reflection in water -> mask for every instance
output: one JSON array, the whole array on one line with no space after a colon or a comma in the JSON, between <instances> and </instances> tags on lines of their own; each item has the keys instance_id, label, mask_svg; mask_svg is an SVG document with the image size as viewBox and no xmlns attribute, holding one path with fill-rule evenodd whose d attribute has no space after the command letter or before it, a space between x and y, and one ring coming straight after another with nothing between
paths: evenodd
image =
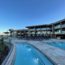
<instances>
[{"instance_id":1,"label":"reflection in water","mask_svg":"<svg viewBox=\"0 0 65 65\"><path fill-rule=\"evenodd\" d=\"M28 51L31 51L32 50L30 46L27 45L26 47Z\"/></svg>"},{"instance_id":2,"label":"reflection in water","mask_svg":"<svg viewBox=\"0 0 65 65\"><path fill-rule=\"evenodd\" d=\"M34 61L37 65L39 62L39 58L34 58Z\"/></svg>"},{"instance_id":3,"label":"reflection in water","mask_svg":"<svg viewBox=\"0 0 65 65\"><path fill-rule=\"evenodd\" d=\"M31 51L31 48L26 49L29 51Z\"/></svg>"}]
</instances>

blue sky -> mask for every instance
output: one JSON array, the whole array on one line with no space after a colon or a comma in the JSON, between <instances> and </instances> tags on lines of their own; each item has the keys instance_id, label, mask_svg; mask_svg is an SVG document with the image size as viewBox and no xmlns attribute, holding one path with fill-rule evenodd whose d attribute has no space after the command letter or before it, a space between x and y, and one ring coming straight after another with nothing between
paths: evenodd
<instances>
[{"instance_id":1,"label":"blue sky","mask_svg":"<svg viewBox=\"0 0 65 65\"><path fill-rule=\"evenodd\" d=\"M26 27L27 26L41 24L45 24L52 23L65 18L65 0L0 0L0 32L5 31L6 31L10 28L17 29L21 29Z\"/></svg>"}]
</instances>

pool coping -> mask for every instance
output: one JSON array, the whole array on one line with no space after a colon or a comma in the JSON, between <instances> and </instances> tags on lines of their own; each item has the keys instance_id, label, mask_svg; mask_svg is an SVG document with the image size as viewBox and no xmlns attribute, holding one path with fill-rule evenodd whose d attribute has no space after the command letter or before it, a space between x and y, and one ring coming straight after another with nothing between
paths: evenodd
<instances>
[{"instance_id":1,"label":"pool coping","mask_svg":"<svg viewBox=\"0 0 65 65\"><path fill-rule=\"evenodd\" d=\"M64 54L65 55L65 51L56 47L54 47L47 44L45 44L40 47L40 46L37 45L34 45L33 42L32 45L33 45L38 48L38 50L39 50L44 54L54 63L54 65L65 65L65 62L64 61L65 61L65 59L61 57L63 57L63 54L60 55L57 53L58 50L59 52L63 52ZM42 48L42 46L44 46L44 45L46 46L49 47L48 49L46 48L46 49ZM49 54L50 53L50 51L53 52L52 54ZM60 60L63 60L63 63L62 62L60 62ZM41 43L41 42L38 42L38 43ZM50 50L50 49L53 49L53 50ZM53 54L55 52L56 54ZM51 56L53 56L51 57ZM59 57L57 58L57 57ZM53 59L53 58L55 58ZM58 58L60 58L58 59ZM31 43L31 42L30 42ZM48 51L47 51L48 50ZM47 51L47 52L46 51ZM54 51L54 52L53 52ZM51 55L51 56L50 56ZM58 55L58 56L57 56ZM56 57L57 56L57 57ZM65 56L64 56L65 57ZM64 60L63 59L64 59Z\"/></svg>"}]
</instances>

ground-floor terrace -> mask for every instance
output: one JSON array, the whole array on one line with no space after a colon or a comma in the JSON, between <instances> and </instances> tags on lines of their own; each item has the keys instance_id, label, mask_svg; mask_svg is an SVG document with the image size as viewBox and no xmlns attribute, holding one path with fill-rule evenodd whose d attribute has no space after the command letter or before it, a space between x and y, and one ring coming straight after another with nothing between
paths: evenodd
<instances>
[{"instance_id":1,"label":"ground-floor terrace","mask_svg":"<svg viewBox=\"0 0 65 65\"><path fill-rule=\"evenodd\" d=\"M35 39L39 40L48 39L54 38L52 39L65 39L65 34L60 33L62 34L52 34L52 32L50 31L36 31L32 30L34 31L25 30L23 33L23 30L20 30L16 32L16 36L15 37L23 39L30 39L34 40L32 39L37 40Z\"/></svg>"}]
</instances>

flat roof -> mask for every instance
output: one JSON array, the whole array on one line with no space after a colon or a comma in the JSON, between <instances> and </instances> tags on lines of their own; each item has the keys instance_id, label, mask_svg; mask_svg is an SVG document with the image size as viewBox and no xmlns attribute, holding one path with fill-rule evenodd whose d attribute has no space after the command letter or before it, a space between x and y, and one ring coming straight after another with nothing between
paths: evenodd
<instances>
[{"instance_id":1,"label":"flat roof","mask_svg":"<svg viewBox=\"0 0 65 65\"><path fill-rule=\"evenodd\" d=\"M65 19L61 19L63 20L60 20L56 22L49 24L37 25L28 26L25 28L38 28L47 27L51 27L53 25L59 24L61 21L61 23L65 22Z\"/></svg>"},{"instance_id":2,"label":"flat roof","mask_svg":"<svg viewBox=\"0 0 65 65\"><path fill-rule=\"evenodd\" d=\"M65 22L65 19L63 19L58 21L57 21L53 23L51 23L51 25L54 24L53 25Z\"/></svg>"},{"instance_id":3,"label":"flat roof","mask_svg":"<svg viewBox=\"0 0 65 65\"><path fill-rule=\"evenodd\" d=\"M28 26L25 28L38 28L47 27L51 27L51 25L49 24L44 24L42 25L38 25Z\"/></svg>"}]
</instances>

